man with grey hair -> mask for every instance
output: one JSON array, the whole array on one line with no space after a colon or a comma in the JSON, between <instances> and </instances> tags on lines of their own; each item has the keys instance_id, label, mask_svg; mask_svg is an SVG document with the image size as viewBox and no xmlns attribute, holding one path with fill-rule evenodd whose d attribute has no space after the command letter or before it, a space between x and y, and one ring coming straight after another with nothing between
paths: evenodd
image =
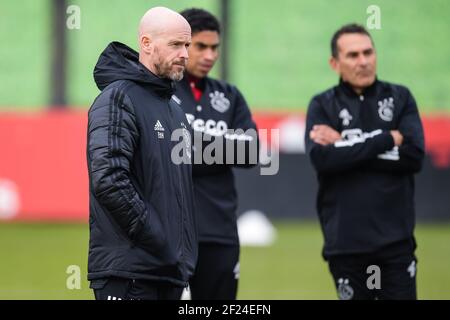
<instances>
[{"instance_id":1,"label":"man with grey hair","mask_svg":"<svg viewBox=\"0 0 450 320\"><path fill-rule=\"evenodd\" d=\"M191 41L191 30L188 22L178 13L163 7L155 7L146 12L139 25L139 53L121 43L113 42L101 54L94 71L95 81L101 92L89 110L87 141L87 157L90 193L90 234L88 268L88 277L96 299L105 300L134 299L179 299L195 268L197 257L197 233L194 215L191 169L190 163L176 164L171 158L173 146L181 144L185 153L190 157L189 124L184 113L172 95L175 81L182 79L188 57L187 50ZM172 140L171 135L180 130L184 138L180 144Z\"/></svg>"}]
</instances>

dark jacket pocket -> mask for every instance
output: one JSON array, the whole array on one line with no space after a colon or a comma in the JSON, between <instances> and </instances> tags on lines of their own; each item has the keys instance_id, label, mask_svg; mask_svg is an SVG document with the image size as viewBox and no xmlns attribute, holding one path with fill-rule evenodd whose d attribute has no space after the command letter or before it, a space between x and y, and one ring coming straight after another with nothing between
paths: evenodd
<instances>
[{"instance_id":1,"label":"dark jacket pocket","mask_svg":"<svg viewBox=\"0 0 450 320\"><path fill-rule=\"evenodd\" d=\"M143 225L141 227L135 239L135 245L145 250L153 253L157 253L161 251L164 247L166 243L167 236L164 231L164 228L161 222L161 220L158 214L152 205L148 203L146 203L147 210L146 215L142 220Z\"/></svg>"}]
</instances>

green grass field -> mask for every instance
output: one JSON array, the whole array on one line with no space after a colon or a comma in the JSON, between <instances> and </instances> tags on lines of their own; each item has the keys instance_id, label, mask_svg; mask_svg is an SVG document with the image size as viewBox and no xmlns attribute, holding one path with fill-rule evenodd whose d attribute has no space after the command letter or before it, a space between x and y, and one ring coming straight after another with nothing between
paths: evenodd
<instances>
[{"instance_id":1,"label":"green grass field","mask_svg":"<svg viewBox=\"0 0 450 320\"><path fill-rule=\"evenodd\" d=\"M279 1L233 0L230 11L230 80L240 88L252 109L275 109L304 110L313 95L335 84L338 78L328 66L329 42L334 31L345 23L354 22L365 24L369 16L367 9L371 4L380 7L381 30L371 30L378 53L378 73L381 79L408 85L415 96L421 111L450 111L450 58L450 46L448 40L450 1L444 0L375 0L285 0ZM50 77L52 32L50 0L0 1L0 37L5 45L0 48L2 56L0 63L0 110L28 110L46 106L50 99ZM219 0L95 0L74 0L67 4L78 5L81 11L81 29L67 30L68 50L67 94L69 105L85 108L90 105L99 92L94 83L92 73L99 54L110 41L117 40L136 48L136 32L139 19L148 8L157 5L164 5L176 10L196 6L218 13Z\"/></svg>"},{"instance_id":2,"label":"green grass field","mask_svg":"<svg viewBox=\"0 0 450 320\"><path fill-rule=\"evenodd\" d=\"M86 280L88 237L88 228L86 224L0 224L0 299L92 299L93 297ZM243 247L241 255L241 276L238 299L335 299L336 295L326 264L322 260L320 254L322 238L318 225L314 222L280 221L275 223L279 236L273 246L265 248L257 248ZM420 299L450 299L450 251L448 247L450 240L450 223L445 224L419 224L416 234L419 246L417 254L419 260L418 269L418 294ZM70 290L66 288L67 277L66 270L69 265L78 265L81 269L81 289Z\"/></svg>"}]
</instances>

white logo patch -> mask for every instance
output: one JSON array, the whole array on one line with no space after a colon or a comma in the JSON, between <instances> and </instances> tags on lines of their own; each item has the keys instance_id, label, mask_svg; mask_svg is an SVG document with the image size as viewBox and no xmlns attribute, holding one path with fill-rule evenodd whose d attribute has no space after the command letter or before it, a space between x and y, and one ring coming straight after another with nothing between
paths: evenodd
<instances>
[{"instance_id":1,"label":"white logo patch","mask_svg":"<svg viewBox=\"0 0 450 320\"><path fill-rule=\"evenodd\" d=\"M164 130L165 130L159 120L158 119L154 127L154 130L157 131L158 137L160 139L164 139Z\"/></svg>"},{"instance_id":2,"label":"white logo patch","mask_svg":"<svg viewBox=\"0 0 450 320\"><path fill-rule=\"evenodd\" d=\"M186 113L186 116L194 131L199 132L203 132L209 135L214 136L221 136L227 133L228 127L226 122L222 120L216 121L212 119L205 120L201 119L195 119L195 115Z\"/></svg>"},{"instance_id":3,"label":"white logo patch","mask_svg":"<svg viewBox=\"0 0 450 320\"><path fill-rule=\"evenodd\" d=\"M159 120L158 119L154 127L155 132L156 131L163 131L165 130Z\"/></svg>"},{"instance_id":4,"label":"white logo patch","mask_svg":"<svg viewBox=\"0 0 450 320\"><path fill-rule=\"evenodd\" d=\"M239 279L240 275L240 264L238 261L237 264L236 264L234 269L233 270L234 275L235 279Z\"/></svg>"},{"instance_id":5,"label":"white logo patch","mask_svg":"<svg viewBox=\"0 0 450 320\"><path fill-rule=\"evenodd\" d=\"M172 98L178 105L181 105L181 101L176 95L172 95L171 99Z\"/></svg>"},{"instance_id":6,"label":"white logo patch","mask_svg":"<svg viewBox=\"0 0 450 320\"><path fill-rule=\"evenodd\" d=\"M385 160L389 160L396 161L400 160L400 157L399 150L398 146L393 146L395 147L391 150L389 150L382 154L377 155L378 158Z\"/></svg>"},{"instance_id":7,"label":"white logo patch","mask_svg":"<svg viewBox=\"0 0 450 320\"><path fill-rule=\"evenodd\" d=\"M191 159L191 137L190 133L187 129L186 125L182 122L181 121L181 125L183 128L183 138L185 143L186 149L186 154L189 159Z\"/></svg>"},{"instance_id":8,"label":"white logo patch","mask_svg":"<svg viewBox=\"0 0 450 320\"><path fill-rule=\"evenodd\" d=\"M230 101L226 98L224 92L214 91L214 93L210 93L209 95L211 99L211 106L216 110L222 113L226 112L229 109L230 105Z\"/></svg>"},{"instance_id":9,"label":"white logo patch","mask_svg":"<svg viewBox=\"0 0 450 320\"><path fill-rule=\"evenodd\" d=\"M407 270L409 273L411 278L415 278L414 277L416 273L416 261L415 263L414 259L408 267Z\"/></svg>"},{"instance_id":10,"label":"white logo patch","mask_svg":"<svg viewBox=\"0 0 450 320\"><path fill-rule=\"evenodd\" d=\"M342 120L342 125L344 126L348 126L353 118L346 108L345 108L341 110L339 114L339 118L343 119Z\"/></svg>"},{"instance_id":11,"label":"white logo patch","mask_svg":"<svg viewBox=\"0 0 450 320\"><path fill-rule=\"evenodd\" d=\"M341 278L339 279L338 280L338 290L337 288L339 299L342 300L350 300L353 298L354 292L353 288L349 285L349 280L347 279Z\"/></svg>"},{"instance_id":12,"label":"white logo patch","mask_svg":"<svg viewBox=\"0 0 450 320\"><path fill-rule=\"evenodd\" d=\"M368 139L370 139L382 133L382 129L375 130L371 132L364 132L360 129L359 128L355 128L353 129L347 129L342 131L341 134L342 140L337 141L333 144L336 148L345 147L350 147L358 143L363 143Z\"/></svg>"},{"instance_id":13,"label":"white logo patch","mask_svg":"<svg viewBox=\"0 0 450 320\"><path fill-rule=\"evenodd\" d=\"M391 97L387 98L382 100L383 101L378 101L378 105L379 107L378 112L381 119L388 122L392 121L394 114L394 99Z\"/></svg>"}]
</instances>

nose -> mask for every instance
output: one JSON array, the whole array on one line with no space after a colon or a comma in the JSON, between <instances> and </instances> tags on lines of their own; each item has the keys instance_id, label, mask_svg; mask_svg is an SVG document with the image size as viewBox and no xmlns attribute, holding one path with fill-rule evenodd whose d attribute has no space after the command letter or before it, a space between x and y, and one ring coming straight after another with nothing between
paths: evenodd
<instances>
[{"instance_id":1,"label":"nose","mask_svg":"<svg viewBox=\"0 0 450 320\"><path fill-rule=\"evenodd\" d=\"M180 58L188 59L189 55L188 54L188 50L184 45L183 47L180 54Z\"/></svg>"},{"instance_id":2,"label":"nose","mask_svg":"<svg viewBox=\"0 0 450 320\"><path fill-rule=\"evenodd\" d=\"M205 53L205 59L209 61L213 61L215 58L215 51L211 49L207 49Z\"/></svg>"},{"instance_id":3,"label":"nose","mask_svg":"<svg viewBox=\"0 0 450 320\"><path fill-rule=\"evenodd\" d=\"M368 60L366 56L363 54L360 55L358 60L359 64L364 66L368 64Z\"/></svg>"}]
</instances>

